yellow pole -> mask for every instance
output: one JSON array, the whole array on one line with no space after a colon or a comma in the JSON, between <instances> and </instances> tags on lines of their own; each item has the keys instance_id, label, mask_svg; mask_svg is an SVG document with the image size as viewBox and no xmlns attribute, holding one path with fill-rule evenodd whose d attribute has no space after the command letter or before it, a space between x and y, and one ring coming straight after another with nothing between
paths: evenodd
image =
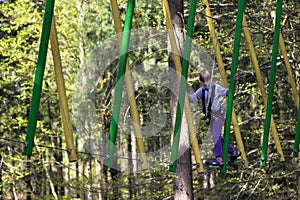
<instances>
[{"instance_id":1,"label":"yellow pole","mask_svg":"<svg viewBox=\"0 0 300 200\"><path fill-rule=\"evenodd\" d=\"M126 64L125 83L127 91L130 107L131 114L133 122L134 131L136 138L137 149L139 153L141 156L142 161L141 168L144 170L148 168L148 164L146 156L144 144L142 135L141 131L140 120L138 114L136 103L133 86L132 85L132 79L130 71L128 59ZM122 27L120 18L120 14L117 2L117 0L110 0L111 4L113 17L116 31L118 38L119 45L121 46L122 42Z\"/></svg>"},{"instance_id":2,"label":"yellow pole","mask_svg":"<svg viewBox=\"0 0 300 200\"><path fill-rule=\"evenodd\" d=\"M282 34L280 32L279 41L279 46L281 50L281 55L282 53L283 58L287 71L290 84L292 88L293 97L295 102L298 109L299 111L299 97L297 93L297 90L295 82L293 76L292 71L287 54L283 38ZM275 23L275 18L276 12L274 11L272 11L271 14L273 21L274 25Z\"/></svg>"},{"instance_id":3,"label":"yellow pole","mask_svg":"<svg viewBox=\"0 0 300 200\"><path fill-rule=\"evenodd\" d=\"M51 51L52 51L54 65L56 81L57 86L61 112L63 125L64 132L67 148L68 157L70 162L75 162L76 160L76 150L74 146L74 142L70 117L68 107L65 85L62 69L61 59L58 42L55 20L54 15L52 18L52 22L50 34Z\"/></svg>"},{"instance_id":4,"label":"yellow pole","mask_svg":"<svg viewBox=\"0 0 300 200\"><path fill-rule=\"evenodd\" d=\"M210 33L212 41L212 45L213 45L216 56L216 58L223 85L228 88L229 84L228 83L226 74L220 50L216 36L214 25L211 16L210 8L207 0L202 0L203 4L207 5L205 11ZM244 162L244 168L248 168L248 162L241 135L235 112L233 107L232 118L232 122L236 140L237 142L238 147L241 152L241 157Z\"/></svg>"},{"instance_id":5,"label":"yellow pole","mask_svg":"<svg viewBox=\"0 0 300 200\"><path fill-rule=\"evenodd\" d=\"M246 40L249 48L250 54L255 72L258 85L261 93L265 108L267 107L267 94L266 94L263 82L263 79L260 70L258 62L254 48L249 29L248 30L246 19L244 14L243 19L243 29ZM276 147L278 154L280 155L279 159L282 163L285 160L283 152L278 135L277 128L276 130L276 125L274 121L272 114L271 117L271 122L270 120L271 126L271 130L272 134Z\"/></svg>"},{"instance_id":6,"label":"yellow pole","mask_svg":"<svg viewBox=\"0 0 300 200\"><path fill-rule=\"evenodd\" d=\"M185 98L184 109L188 125L188 127L190 135L190 139L192 143L192 147L195 158L196 161L199 165L196 172L200 173L204 172L203 162L200 156L200 151L198 143L196 136L196 129L193 123L193 120L187 95L185 95ZM170 12L169 5L167 0L162 0L163 8L166 21L166 24L171 45L173 58L175 63L175 67L178 74L181 74L181 64L179 54L173 29L172 21ZM178 82L180 82L180 75L178 75Z\"/></svg>"}]
</instances>

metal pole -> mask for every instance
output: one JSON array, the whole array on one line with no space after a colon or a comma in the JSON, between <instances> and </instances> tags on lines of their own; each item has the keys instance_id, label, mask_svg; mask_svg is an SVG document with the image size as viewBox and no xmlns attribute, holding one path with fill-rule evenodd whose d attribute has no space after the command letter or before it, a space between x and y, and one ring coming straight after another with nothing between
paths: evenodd
<instances>
[{"instance_id":1,"label":"metal pole","mask_svg":"<svg viewBox=\"0 0 300 200\"><path fill-rule=\"evenodd\" d=\"M216 58L220 75L221 75L222 83L224 87L228 87L229 85L227 80L227 76L225 70L219 45L216 36L215 30L209 5L207 0L202 0L203 4L207 5L206 6L205 12L208 25L212 41L212 45L214 49L216 56ZM235 112L233 107L232 118L232 120L233 128L238 147L241 152L241 157L244 162L244 168L248 168L248 161L247 159L245 150L241 135L240 130Z\"/></svg>"},{"instance_id":2,"label":"metal pole","mask_svg":"<svg viewBox=\"0 0 300 200\"><path fill-rule=\"evenodd\" d=\"M267 95L265 90L262 76L260 70L257 58L253 44L247 24L246 19L244 14L243 19L243 29L246 40L248 44L249 49L252 62L256 76L257 81L262 97L262 98L265 108L267 107ZM281 146L280 141L276 127L276 125L272 115L271 116L271 131L274 141L277 151L279 154L283 155L283 151ZM280 161L284 161L285 160L284 156L279 157Z\"/></svg>"},{"instance_id":3,"label":"metal pole","mask_svg":"<svg viewBox=\"0 0 300 200\"><path fill-rule=\"evenodd\" d=\"M56 28L54 14L52 18L52 23L50 35L51 50L52 52L54 65L56 81L59 99L61 113L62 119L65 138L66 142L68 158L70 162L74 162L77 160L76 155L76 149L75 149L71 122L69 112L67 99L66 94L65 84L63 75L61 58L60 54L58 41Z\"/></svg>"},{"instance_id":4,"label":"metal pole","mask_svg":"<svg viewBox=\"0 0 300 200\"><path fill-rule=\"evenodd\" d=\"M118 125L122 96L124 81L124 76L126 69L126 65L128 54L128 50L130 38L131 26L134 12L135 0L128 0L123 34L122 39L122 43L120 51L120 59L118 69L117 80L114 95L113 111L111 120L110 124L109 137L109 141L107 150L108 154L107 155L107 159L105 162L106 165L110 167L112 166L114 158L114 152L116 141L116 140Z\"/></svg>"},{"instance_id":5,"label":"metal pole","mask_svg":"<svg viewBox=\"0 0 300 200\"><path fill-rule=\"evenodd\" d=\"M175 37L173 30L172 20L171 17L169 5L167 0L162 0L163 8L166 21L166 24L170 41L172 52L173 57L176 68L177 71L177 69L180 70L176 72L180 73L181 71L181 63ZM176 171L177 163L178 149L180 136L178 132L175 132L173 136L173 140L171 156L170 168L169 170L174 172ZM180 78L177 79L180 81Z\"/></svg>"},{"instance_id":6,"label":"metal pole","mask_svg":"<svg viewBox=\"0 0 300 200\"><path fill-rule=\"evenodd\" d=\"M267 157L267 153L269 136L270 122L272 110L272 106L274 90L275 77L276 73L277 56L278 52L278 45L280 33L281 14L282 10L282 0L277 0L276 11L275 27L273 44L272 53L272 58L270 76L270 80L268 92L268 98L267 105L265 122L263 140L261 158L260 163L261 167L266 165Z\"/></svg>"},{"instance_id":7,"label":"metal pole","mask_svg":"<svg viewBox=\"0 0 300 200\"><path fill-rule=\"evenodd\" d=\"M172 21L170 15L170 11L169 7L168 2L167 0L162 0L163 10L164 8L164 13L166 21L166 24L170 40L172 50L172 54L174 61L176 70L178 74L181 74L181 65L177 46L173 29ZM193 123L193 118L190 109L189 102L186 95L185 94L184 108L189 130L191 135L191 139L195 138L196 132L197 132L195 127ZM199 166L198 171L199 172L204 172L203 163L201 159L199 155L200 168ZM194 153L198 152L198 156L200 153L199 146ZM178 76L178 82L180 82L180 76ZM171 159L171 164L173 164L173 162Z\"/></svg>"},{"instance_id":8,"label":"metal pole","mask_svg":"<svg viewBox=\"0 0 300 200\"><path fill-rule=\"evenodd\" d=\"M34 146L34 140L38 115L40 100L42 89L43 78L46 60L47 54L48 45L50 34L51 24L53 12L54 4L54 0L47 0L46 4L43 24L42 31L41 39L37 64L35 75L33 91L31 100L30 111L27 130L26 139L24 145L24 149L23 154L29 156L33 155L32 154L32 150Z\"/></svg>"},{"instance_id":9,"label":"metal pole","mask_svg":"<svg viewBox=\"0 0 300 200\"><path fill-rule=\"evenodd\" d=\"M180 84L176 115L176 119L174 128L173 141L171 156L171 161L174 164L170 166L170 171L175 172L176 170L176 162L178 154L178 149L180 133L181 130L182 114L184 106L184 103L186 92L187 77L188 71L191 48L193 33L195 17L197 1L195 0L191 0L190 2L188 19L187 28L187 35L184 46L184 51L182 65ZM198 159L197 163L199 162L199 158L200 156L198 152L194 155L198 155ZM193 139L192 141L198 141L194 139Z\"/></svg>"},{"instance_id":10,"label":"metal pole","mask_svg":"<svg viewBox=\"0 0 300 200\"><path fill-rule=\"evenodd\" d=\"M297 89L296 84L294 80L292 70L286 50L282 34L280 32L279 41L279 46L281 50L281 55L282 53L283 58L287 71L288 75L288 79L290 83L292 89L293 97L295 101L297 107L299 110L299 97L297 93ZM274 26L275 24L275 19L276 19L275 15L276 15L275 11L272 11L271 14L273 20Z\"/></svg>"},{"instance_id":11,"label":"metal pole","mask_svg":"<svg viewBox=\"0 0 300 200\"><path fill-rule=\"evenodd\" d=\"M129 100L131 115L132 117L135 136L136 137L137 149L139 153L141 156L142 162L141 167L142 169L146 169L148 168L148 164L145 151L144 143L143 143L139 117L137 109L135 97L134 92L134 87L133 89L131 74L129 70L129 63L127 59L126 66L125 84L127 91ZM122 27L120 18L120 14L117 2L117 0L110 0L111 4L114 21L116 32L119 37L118 40L121 47L122 42L122 38L121 35L122 31Z\"/></svg>"},{"instance_id":12,"label":"metal pole","mask_svg":"<svg viewBox=\"0 0 300 200\"><path fill-rule=\"evenodd\" d=\"M235 84L234 75L236 74L238 62L239 53L240 41L242 29L242 23L244 8L244 0L239 0L238 3L238 10L236 26L234 44L232 63L231 71L230 76L230 81L228 97L227 103L226 116L225 124L223 146L222 150L223 154L223 158L224 164L221 169L221 173L225 173L227 164L228 156L227 151L228 153L228 146L230 134L230 129L232 114L234 95Z\"/></svg>"}]
</instances>

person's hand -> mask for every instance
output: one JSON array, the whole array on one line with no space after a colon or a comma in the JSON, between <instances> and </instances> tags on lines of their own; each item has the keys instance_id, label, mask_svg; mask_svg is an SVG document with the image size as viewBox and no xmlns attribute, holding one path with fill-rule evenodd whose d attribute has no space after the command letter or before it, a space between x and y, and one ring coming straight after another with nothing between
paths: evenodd
<instances>
[{"instance_id":1,"label":"person's hand","mask_svg":"<svg viewBox=\"0 0 300 200\"><path fill-rule=\"evenodd\" d=\"M210 114L205 115L203 118L202 116L202 120L205 120L210 119L211 115L210 117Z\"/></svg>"},{"instance_id":2,"label":"person's hand","mask_svg":"<svg viewBox=\"0 0 300 200\"><path fill-rule=\"evenodd\" d=\"M236 80L235 85L238 85L239 84L238 80L238 76L237 72L234 76L234 77L235 82Z\"/></svg>"},{"instance_id":3,"label":"person's hand","mask_svg":"<svg viewBox=\"0 0 300 200\"><path fill-rule=\"evenodd\" d=\"M234 76L234 80L237 81L238 81L238 76L237 72Z\"/></svg>"}]
</instances>

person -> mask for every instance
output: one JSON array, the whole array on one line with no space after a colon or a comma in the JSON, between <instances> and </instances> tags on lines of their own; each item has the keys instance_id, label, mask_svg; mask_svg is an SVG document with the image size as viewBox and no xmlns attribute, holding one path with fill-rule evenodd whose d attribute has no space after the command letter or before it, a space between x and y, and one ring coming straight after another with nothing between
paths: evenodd
<instances>
[{"instance_id":1,"label":"person","mask_svg":"<svg viewBox=\"0 0 300 200\"><path fill-rule=\"evenodd\" d=\"M202 101L202 111L204 115L203 120L208 120L208 124L210 124L211 132L214 143L214 153L215 159L210 160L206 161L206 164L211 165L217 166L221 166L224 164L223 157L222 147L223 139L221 134L225 119L225 111L220 104L220 100L222 96L227 96L229 89L222 86L216 83L212 82L211 74L210 74L209 70L205 69L200 72L200 81L202 86L192 94L188 94L188 98L190 102L195 102ZM228 151L229 155L228 164L232 164L241 154L241 152L233 147L232 145L228 145ZM239 76L235 75L236 84Z\"/></svg>"}]
</instances>

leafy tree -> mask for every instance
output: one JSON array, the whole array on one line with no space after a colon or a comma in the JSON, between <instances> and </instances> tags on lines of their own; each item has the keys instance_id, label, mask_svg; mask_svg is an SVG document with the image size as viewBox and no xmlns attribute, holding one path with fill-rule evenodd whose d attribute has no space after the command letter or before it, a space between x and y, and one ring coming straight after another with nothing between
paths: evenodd
<instances>
[{"instance_id":1,"label":"leafy tree","mask_svg":"<svg viewBox=\"0 0 300 200\"><path fill-rule=\"evenodd\" d=\"M44 10L43 2L34 0L2 0L0 4L0 169L0 195L2 199L47 198L79 198L112 199L117 196L121 199L150 199L177 198L183 176L192 173L193 179L187 177L185 184L193 185L192 191L195 199L259 199L263 198L288 199L297 199L297 191L298 171L290 156L292 152L297 112L296 105L293 100L282 57L279 55L273 106L273 111L286 161L280 164L271 137L269 147L268 167L259 168L260 142L264 123L265 111L255 78L246 42L242 39L241 44L238 70L240 77L234 104L238 114L238 120L250 165L249 169L242 169L238 160L235 166L230 167L225 176L219 176L218 171L205 169L205 174L197 174L189 168L178 168L176 177L168 172L168 165L162 160L154 160L150 166L150 171L139 173L128 173L110 170L103 163L104 157L98 154L105 146L111 114L111 99L114 88L118 59L113 60L103 74L94 74L99 78L79 85L77 79L82 69L92 76L96 69L89 64L92 54L99 55L105 50L97 48L106 40L115 36L111 10L108 0L82 1L78 0L56 1L54 10L67 93L76 136L76 145L78 153L78 160L76 164L68 163L65 151L65 145L53 69L52 56L49 49L47 61L35 140L36 146L30 158L24 157L22 153L27 128L28 118ZM176 100L173 96L170 105L171 91L150 81L148 77L159 77L166 81L168 54L165 50L159 50L159 46L152 45L153 38L145 38L146 45L130 53L130 66L135 76L135 93L142 126L158 123L151 116L151 107L155 103L163 106L167 117L165 126L156 134L149 138L144 138L146 151L151 152L169 144L172 131L172 122ZM245 13L266 88L268 87L273 33L273 26L269 12L275 8L275 2L252 0L245 5ZM226 74L230 71L237 7L237 1L223 0L219 1L211 0L210 5L214 19L221 18L221 23L218 38L222 56L226 67ZM282 25L281 29L294 75L299 88L299 5L297 0L286 0L283 6ZM161 1L136 2L133 29L144 27L159 28L165 29L165 21L162 10ZM72 102L77 95L94 96L95 106L97 113L97 122L85 126L90 130L98 128L103 129L103 134L89 135L89 131L75 129L76 121L92 115L88 112L84 115L77 115L78 110L86 111L91 108L81 102ZM193 41L205 49L212 58L214 54L206 21L201 3L198 3ZM180 10L183 21L187 21L188 2L170 1L171 10L173 14ZM120 133L117 143L131 152L135 149L133 136ZM199 108L195 106L195 121L199 129L199 143L204 142L203 132L207 132L207 127L200 121ZM195 90L198 86L198 67L190 67L188 82ZM89 151L88 138L93 135L99 144L96 149ZM119 4L122 22L124 20L127 1L121 0ZM187 154L179 158L181 163L185 162L190 163L191 153L187 150ZM112 47L116 49L113 53L117 54L118 44L107 43L106 50ZM148 66L162 66L156 75ZM200 60L200 53L196 48L191 53ZM89 84L93 86L94 90L84 90ZM170 151L162 155L168 160ZM134 172L132 163L128 162L128 167ZM125 115L126 122L131 120L130 115Z\"/></svg>"}]
</instances>

